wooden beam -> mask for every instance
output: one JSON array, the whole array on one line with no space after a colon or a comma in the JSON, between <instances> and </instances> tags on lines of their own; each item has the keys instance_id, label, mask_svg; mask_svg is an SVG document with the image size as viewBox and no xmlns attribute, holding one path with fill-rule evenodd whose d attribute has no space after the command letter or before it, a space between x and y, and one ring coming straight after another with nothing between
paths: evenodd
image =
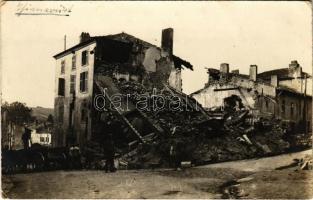
<instances>
[{"instance_id":1,"label":"wooden beam","mask_svg":"<svg viewBox=\"0 0 313 200\"><path fill-rule=\"evenodd\" d=\"M235 87L231 88L226 88L214 89L214 91L222 91L235 90L239 90L239 87Z\"/></svg>"}]
</instances>

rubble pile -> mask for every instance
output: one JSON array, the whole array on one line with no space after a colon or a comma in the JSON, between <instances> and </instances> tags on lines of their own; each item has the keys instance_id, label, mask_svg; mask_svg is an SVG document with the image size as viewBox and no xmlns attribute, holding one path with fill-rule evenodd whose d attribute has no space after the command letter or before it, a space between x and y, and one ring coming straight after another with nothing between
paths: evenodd
<instances>
[{"instance_id":1,"label":"rubble pile","mask_svg":"<svg viewBox=\"0 0 313 200\"><path fill-rule=\"evenodd\" d=\"M137 94L129 96L131 101L136 105L143 99L137 97L144 94L149 98L148 102L153 102L147 105L146 109L140 109L156 126L160 126L164 131L163 133L151 133L158 136L144 144L139 142L137 146L130 151L125 153L119 160L130 168L168 167L173 163L173 159L183 161L190 161L194 165L242 159L278 154L286 151L290 145L284 139L286 131L280 124L279 120L265 119L252 120L253 117L248 110L242 109L235 111L231 110L220 111L217 118L217 111L204 113L203 108L195 106L194 100L187 96L181 95L171 89L166 87L158 93L154 91L146 89L140 83L123 81L116 84L124 94ZM165 97L165 106L172 105L174 108L178 102L175 98L179 98L180 110L162 109L155 109L154 103L164 103L156 101L153 99L157 94Z\"/></svg>"},{"instance_id":2,"label":"rubble pile","mask_svg":"<svg viewBox=\"0 0 313 200\"><path fill-rule=\"evenodd\" d=\"M305 155L304 157L298 160L297 161L299 169L304 170L312 170L313 168L313 156L311 155Z\"/></svg>"},{"instance_id":3,"label":"rubble pile","mask_svg":"<svg viewBox=\"0 0 313 200\"><path fill-rule=\"evenodd\" d=\"M210 135L201 133L197 133L191 136L185 136L181 134L178 134L166 139L155 141L153 145L159 148L154 147L152 151L139 151L131 157L136 157L137 161L129 159L130 163L135 162L138 168L140 158L143 165L139 167L146 167L146 163L151 163L146 156L153 158L157 157L160 161L159 164L165 166L170 162L170 156L169 154L171 146L174 146L181 161L190 161L196 165L242 159L278 154L284 152L290 145L282 139L284 132L273 123L273 130L268 132L261 129L255 129L249 133L230 131L226 131L224 127L219 130L215 130L220 134Z\"/></svg>"},{"instance_id":4,"label":"rubble pile","mask_svg":"<svg viewBox=\"0 0 313 200\"><path fill-rule=\"evenodd\" d=\"M129 81L131 82L123 81L125 82L118 82L118 86L120 90L124 94L128 94L131 100L136 106L140 111L147 115L150 120L157 124L161 126L165 131L168 135L179 133L187 135L190 134L194 135L199 133L201 128L208 121L208 117L204 115L198 110L195 106L191 105L190 99L183 99L179 96L175 95L171 89L164 89L159 91L155 90L148 90L142 85L138 83ZM147 103L142 103L144 98L148 98Z\"/></svg>"},{"instance_id":5,"label":"rubble pile","mask_svg":"<svg viewBox=\"0 0 313 200\"><path fill-rule=\"evenodd\" d=\"M288 135L288 137L286 138L292 147L296 149L300 147L308 147L308 148L312 147L312 136L311 134L307 134L304 133L300 134L294 134Z\"/></svg>"}]
</instances>

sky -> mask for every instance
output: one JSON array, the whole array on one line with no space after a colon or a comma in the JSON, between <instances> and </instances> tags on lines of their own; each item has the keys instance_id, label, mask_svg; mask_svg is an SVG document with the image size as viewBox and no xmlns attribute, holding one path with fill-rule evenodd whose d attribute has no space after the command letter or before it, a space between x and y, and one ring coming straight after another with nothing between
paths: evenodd
<instances>
[{"instance_id":1,"label":"sky","mask_svg":"<svg viewBox=\"0 0 313 200\"><path fill-rule=\"evenodd\" d=\"M30 106L39 106L52 108L54 104L55 76L55 60L52 56L64 50L64 35L66 35L68 48L78 43L80 32L89 32L91 36L113 34L125 32L159 46L161 42L161 30L170 27L174 28L174 54L194 64L194 71L183 70L183 91L188 94L202 88L207 80L206 67L219 68L220 63L229 63L230 70L239 69L241 73L248 74L250 64L257 64L259 72L279 68L285 68L293 60L298 60L304 71L312 73L312 52L311 7L310 3L293 1L289 2L280 1L276 2L221 1L197 2L134 2L107 1L67 2L54 1L38 2L29 2L33 8L50 8L63 6L72 8L69 16L15 15L19 2L6 2L1 8L1 55L2 101L12 102L17 101L23 102Z\"/></svg>"}]
</instances>

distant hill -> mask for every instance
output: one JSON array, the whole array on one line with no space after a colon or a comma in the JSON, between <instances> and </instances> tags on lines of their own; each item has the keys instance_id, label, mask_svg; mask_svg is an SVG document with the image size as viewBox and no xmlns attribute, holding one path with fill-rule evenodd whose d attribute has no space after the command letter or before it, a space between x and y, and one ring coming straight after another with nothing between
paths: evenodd
<instances>
[{"instance_id":1,"label":"distant hill","mask_svg":"<svg viewBox=\"0 0 313 200\"><path fill-rule=\"evenodd\" d=\"M50 108L46 108L37 106L38 107L31 107L32 111L32 116L36 117L38 119L36 120L42 121L46 121L50 113L53 117L54 115L54 109Z\"/></svg>"}]
</instances>

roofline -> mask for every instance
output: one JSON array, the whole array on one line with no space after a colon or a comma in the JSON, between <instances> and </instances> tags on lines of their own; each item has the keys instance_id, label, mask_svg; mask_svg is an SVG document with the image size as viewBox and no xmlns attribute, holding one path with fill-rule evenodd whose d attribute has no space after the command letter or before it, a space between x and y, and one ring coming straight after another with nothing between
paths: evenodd
<instances>
[{"instance_id":1,"label":"roofline","mask_svg":"<svg viewBox=\"0 0 313 200\"><path fill-rule=\"evenodd\" d=\"M285 92L291 94L293 94L299 96L308 98L312 98L312 95L308 94L304 95L305 94L297 91L295 91L290 88L286 88L280 87L275 89L278 91L280 91Z\"/></svg>"},{"instance_id":2,"label":"roofline","mask_svg":"<svg viewBox=\"0 0 313 200\"><path fill-rule=\"evenodd\" d=\"M73 50L77 50L85 47L97 41L95 40L97 39L93 38L89 40L78 44L74 46L59 53L53 56L56 60L57 59L61 57L70 53L72 53Z\"/></svg>"},{"instance_id":3,"label":"roofline","mask_svg":"<svg viewBox=\"0 0 313 200\"><path fill-rule=\"evenodd\" d=\"M208 86L204 86L204 88L198 90L189 94L191 96L197 94L198 94L208 88Z\"/></svg>"},{"instance_id":4,"label":"roofline","mask_svg":"<svg viewBox=\"0 0 313 200\"><path fill-rule=\"evenodd\" d=\"M269 73L281 70L289 70L289 68L287 67L285 68L279 68L271 70L265 71L257 74L260 75L261 75L261 76L267 73ZM307 78L311 78L312 76L308 73L304 71L303 70L301 76L296 78L304 78L302 75L302 74L306 74L307 76Z\"/></svg>"},{"instance_id":5,"label":"roofline","mask_svg":"<svg viewBox=\"0 0 313 200\"><path fill-rule=\"evenodd\" d=\"M157 48L158 50L162 50L162 48L151 43L141 39L128 33L122 32L121 33L108 35L100 36L94 36L90 37L90 39L84 42L78 44L55 55L53 56L56 60L57 59L68 54L72 53L73 50L77 50L82 48L94 42L100 41L102 39L112 40L115 41L125 43L125 41L121 41L113 38L115 37L115 36L123 34L129 36L127 37L132 37L137 40L148 45L149 46ZM173 57L180 60L181 64L182 65L189 69L193 71L193 65L188 61L184 60L181 58L173 54Z\"/></svg>"}]
</instances>

